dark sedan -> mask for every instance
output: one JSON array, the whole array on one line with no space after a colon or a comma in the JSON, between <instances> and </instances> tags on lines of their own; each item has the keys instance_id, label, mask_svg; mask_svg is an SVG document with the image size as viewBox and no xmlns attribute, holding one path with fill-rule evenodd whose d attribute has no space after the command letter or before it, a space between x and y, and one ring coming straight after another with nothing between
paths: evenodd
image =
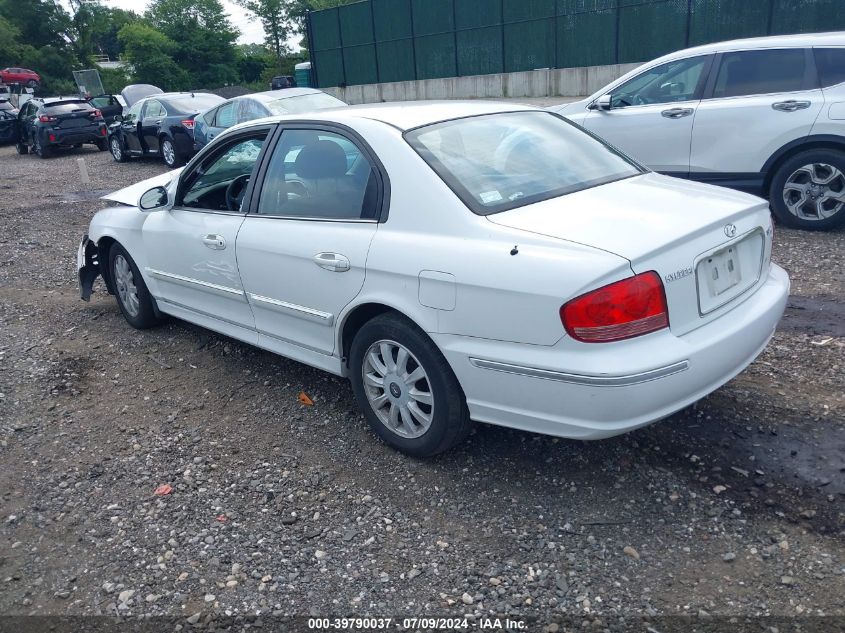
<instances>
[{"instance_id":1,"label":"dark sedan","mask_svg":"<svg viewBox=\"0 0 845 633\"><path fill-rule=\"evenodd\" d=\"M17 149L20 154L27 154L32 151L42 158L49 158L57 148L80 147L86 143L95 144L102 151L108 150L106 125L101 112L82 99L74 97L57 97L41 99L35 98L25 102L18 115L19 133Z\"/></svg>"},{"instance_id":2,"label":"dark sedan","mask_svg":"<svg viewBox=\"0 0 845 633\"><path fill-rule=\"evenodd\" d=\"M16 142L18 138L18 123L17 119L18 111L7 99L0 98L0 144Z\"/></svg>"},{"instance_id":3,"label":"dark sedan","mask_svg":"<svg viewBox=\"0 0 845 633\"><path fill-rule=\"evenodd\" d=\"M160 156L169 167L174 168L183 165L194 153L194 119L197 114L224 101L222 97L204 93L163 93L142 99L135 104L109 128L109 147L116 162L124 162L132 157L149 156Z\"/></svg>"}]
</instances>

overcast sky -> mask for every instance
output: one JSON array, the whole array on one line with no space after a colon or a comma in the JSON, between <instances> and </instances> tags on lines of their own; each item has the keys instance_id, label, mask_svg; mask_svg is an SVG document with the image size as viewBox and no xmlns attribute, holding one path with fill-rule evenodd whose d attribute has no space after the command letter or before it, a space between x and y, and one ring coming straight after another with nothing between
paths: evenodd
<instances>
[{"instance_id":1,"label":"overcast sky","mask_svg":"<svg viewBox=\"0 0 845 633\"><path fill-rule=\"evenodd\" d=\"M264 39L264 32L259 21L255 19L243 9L229 0L221 0L225 10L229 16L231 22L240 32L239 43L261 43ZM141 14L149 4L149 0L101 0L104 5L133 11ZM59 0L65 7L69 8L68 0ZM288 43L295 46L300 38L296 38Z\"/></svg>"}]
</instances>

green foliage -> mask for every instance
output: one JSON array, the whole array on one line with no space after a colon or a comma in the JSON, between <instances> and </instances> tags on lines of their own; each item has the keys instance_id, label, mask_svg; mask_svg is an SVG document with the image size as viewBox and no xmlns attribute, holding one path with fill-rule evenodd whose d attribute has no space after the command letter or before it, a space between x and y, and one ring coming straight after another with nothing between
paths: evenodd
<instances>
[{"instance_id":1,"label":"green foliage","mask_svg":"<svg viewBox=\"0 0 845 633\"><path fill-rule=\"evenodd\" d=\"M187 74L193 87L217 87L236 82L238 78L235 42L239 34L231 25L219 0L153 0L145 14L151 25L173 41L175 45L171 52L173 62Z\"/></svg>"},{"instance_id":2,"label":"green foliage","mask_svg":"<svg viewBox=\"0 0 845 633\"><path fill-rule=\"evenodd\" d=\"M177 44L171 39L148 24L137 22L128 24L119 31L118 38L124 50L124 56L133 68L133 82L154 84L165 90L182 90L190 87L190 77L174 60L172 56L177 49Z\"/></svg>"}]
</instances>

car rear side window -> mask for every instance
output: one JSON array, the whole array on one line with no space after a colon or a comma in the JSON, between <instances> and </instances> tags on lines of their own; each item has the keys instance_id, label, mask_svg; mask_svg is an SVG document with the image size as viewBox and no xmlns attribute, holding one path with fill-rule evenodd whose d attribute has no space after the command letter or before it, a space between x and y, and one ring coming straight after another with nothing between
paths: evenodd
<instances>
[{"instance_id":1,"label":"car rear side window","mask_svg":"<svg viewBox=\"0 0 845 633\"><path fill-rule=\"evenodd\" d=\"M806 57L804 49L794 48L788 49L756 50L724 53L714 87L713 97L718 98L799 91L803 89L806 69Z\"/></svg>"},{"instance_id":2,"label":"car rear side window","mask_svg":"<svg viewBox=\"0 0 845 633\"><path fill-rule=\"evenodd\" d=\"M814 48L815 59L821 87L824 88L836 85L845 82L845 48Z\"/></svg>"},{"instance_id":3,"label":"car rear side window","mask_svg":"<svg viewBox=\"0 0 845 633\"><path fill-rule=\"evenodd\" d=\"M229 128L235 124L235 102L230 102L220 107L217 113L214 126L222 128Z\"/></svg>"},{"instance_id":4,"label":"car rear side window","mask_svg":"<svg viewBox=\"0 0 845 633\"><path fill-rule=\"evenodd\" d=\"M356 144L340 134L322 130L291 129L284 132L272 156L263 184L258 209L258 214L325 220L345 220L378 219L379 182L376 170Z\"/></svg>"}]
</instances>

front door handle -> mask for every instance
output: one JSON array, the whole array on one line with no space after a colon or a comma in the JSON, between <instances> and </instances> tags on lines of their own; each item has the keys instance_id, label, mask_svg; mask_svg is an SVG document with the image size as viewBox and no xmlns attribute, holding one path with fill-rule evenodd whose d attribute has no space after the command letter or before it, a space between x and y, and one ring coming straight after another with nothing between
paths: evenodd
<instances>
[{"instance_id":1,"label":"front door handle","mask_svg":"<svg viewBox=\"0 0 845 633\"><path fill-rule=\"evenodd\" d=\"M811 103L810 101L787 100L787 101L773 103L772 107L774 110L786 112L792 112L810 107Z\"/></svg>"},{"instance_id":2,"label":"front door handle","mask_svg":"<svg viewBox=\"0 0 845 633\"><path fill-rule=\"evenodd\" d=\"M334 272L345 272L351 269L349 259L340 254L324 252L316 254L313 259L315 264L324 269Z\"/></svg>"},{"instance_id":3,"label":"front door handle","mask_svg":"<svg viewBox=\"0 0 845 633\"><path fill-rule=\"evenodd\" d=\"M671 118L673 119L682 118L693 114L693 108L672 108L661 112L661 115L666 118Z\"/></svg>"},{"instance_id":4,"label":"front door handle","mask_svg":"<svg viewBox=\"0 0 845 633\"><path fill-rule=\"evenodd\" d=\"M210 234L203 237L202 241L205 246L214 250L224 250L226 247L226 241L222 236L214 234Z\"/></svg>"}]
</instances>

